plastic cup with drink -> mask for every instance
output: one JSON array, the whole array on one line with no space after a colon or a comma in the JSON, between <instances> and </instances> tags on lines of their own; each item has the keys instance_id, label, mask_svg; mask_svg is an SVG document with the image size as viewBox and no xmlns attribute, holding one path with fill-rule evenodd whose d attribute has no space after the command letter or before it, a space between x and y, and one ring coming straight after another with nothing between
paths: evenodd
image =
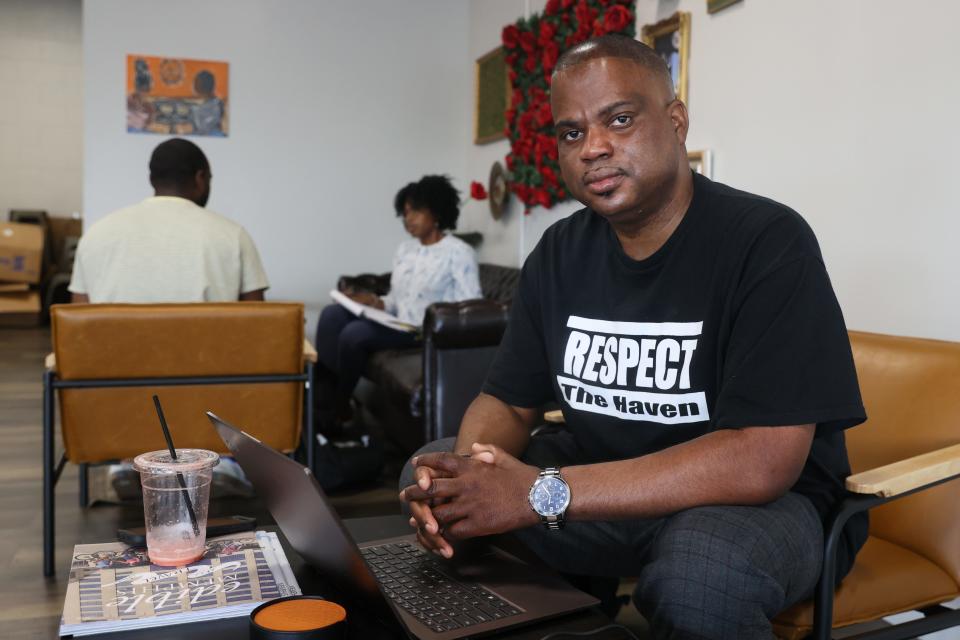
<instances>
[{"instance_id":1,"label":"plastic cup with drink","mask_svg":"<svg viewBox=\"0 0 960 640\"><path fill-rule=\"evenodd\" d=\"M164 566L181 566L198 560L204 554L209 499L213 468L219 463L219 455L211 451L199 449L177 449L174 457L167 449L138 455L134 460L134 468L141 474L147 548L148 555L152 563Z\"/></svg>"}]
</instances>

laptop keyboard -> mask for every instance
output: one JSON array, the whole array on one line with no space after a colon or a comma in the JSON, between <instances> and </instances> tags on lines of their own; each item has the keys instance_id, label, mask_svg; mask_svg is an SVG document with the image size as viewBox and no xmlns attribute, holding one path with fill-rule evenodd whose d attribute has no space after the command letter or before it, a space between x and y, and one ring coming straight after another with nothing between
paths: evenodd
<instances>
[{"instance_id":1,"label":"laptop keyboard","mask_svg":"<svg viewBox=\"0 0 960 640\"><path fill-rule=\"evenodd\" d=\"M396 604L411 614L426 626L436 632L448 631L492 621L519 614L521 610L480 585L460 582L444 572L442 565L417 545L402 542L363 548L361 552L387 596Z\"/></svg>"}]
</instances>

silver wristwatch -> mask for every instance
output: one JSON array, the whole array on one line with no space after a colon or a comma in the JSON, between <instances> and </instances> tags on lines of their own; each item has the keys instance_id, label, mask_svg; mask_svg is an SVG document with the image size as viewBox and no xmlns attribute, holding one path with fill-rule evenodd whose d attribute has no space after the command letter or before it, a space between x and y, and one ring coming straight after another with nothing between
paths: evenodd
<instances>
[{"instance_id":1,"label":"silver wristwatch","mask_svg":"<svg viewBox=\"0 0 960 640\"><path fill-rule=\"evenodd\" d=\"M540 472L529 492L528 499L531 509L540 516L541 521L548 530L558 530L562 528L564 523L566 510L570 504L571 494L569 486L562 477L559 468L549 467Z\"/></svg>"}]
</instances>

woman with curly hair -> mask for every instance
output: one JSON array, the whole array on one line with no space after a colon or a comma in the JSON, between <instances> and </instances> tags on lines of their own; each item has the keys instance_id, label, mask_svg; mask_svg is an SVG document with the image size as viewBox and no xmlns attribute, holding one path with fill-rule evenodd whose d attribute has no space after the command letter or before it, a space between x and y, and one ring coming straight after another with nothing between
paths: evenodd
<instances>
[{"instance_id":1,"label":"woman with curly hair","mask_svg":"<svg viewBox=\"0 0 960 640\"><path fill-rule=\"evenodd\" d=\"M401 243L394 256L389 293L382 297L366 292L346 293L356 301L394 314L403 322L418 326L422 325L427 306L435 302L451 302L482 297L476 255L470 246L446 231L455 229L459 213L459 193L446 176L428 175L401 188L394 198L394 209L412 238ZM411 334L395 330L355 315L337 303L324 308L319 320L315 342L318 354L318 427L323 434L336 435L351 416L350 399L368 358L373 351L416 346L416 338Z\"/></svg>"}]
</instances>

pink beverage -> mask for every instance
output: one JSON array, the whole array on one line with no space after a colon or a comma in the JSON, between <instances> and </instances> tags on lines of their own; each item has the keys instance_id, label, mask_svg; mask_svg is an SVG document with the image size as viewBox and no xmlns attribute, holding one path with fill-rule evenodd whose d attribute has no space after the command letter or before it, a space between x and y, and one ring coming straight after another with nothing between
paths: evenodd
<instances>
[{"instance_id":1,"label":"pink beverage","mask_svg":"<svg viewBox=\"0 0 960 640\"><path fill-rule=\"evenodd\" d=\"M154 564L164 566L182 566L200 559L204 553L210 488L213 468L219 463L219 455L213 452L199 449L177 449L177 459L173 460L167 450L144 453L134 459L134 468L141 474L147 547L148 556Z\"/></svg>"}]
</instances>

